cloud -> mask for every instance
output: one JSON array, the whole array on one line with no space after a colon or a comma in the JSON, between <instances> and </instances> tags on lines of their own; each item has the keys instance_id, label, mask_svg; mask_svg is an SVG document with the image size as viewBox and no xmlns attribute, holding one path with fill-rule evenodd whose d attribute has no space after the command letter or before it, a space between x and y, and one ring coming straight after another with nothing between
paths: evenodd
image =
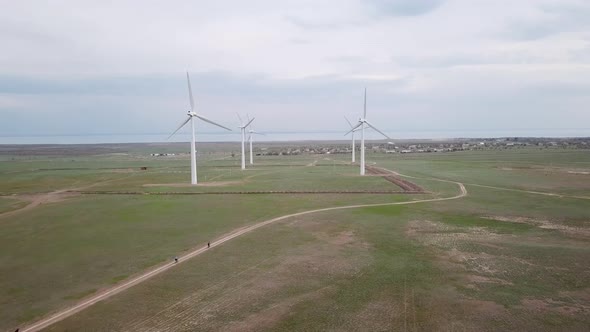
<instances>
[{"instance_id":1,"label":"cloud","mask_svg":"<svg viewBox=\"0 0 590 332\"><path fill-rule=\"evenodd\" d=\"M19 95L54 95L58 94L65 95L146 95L163 94L170 91L171 81L171 77L158 77L154 76L136 77L122 77L78 79L70 79L66 78L58 79L36 79L28 77L8 76L0 76L0 91L10 94Z\"/></svg>"},{"instance_id":2,"label":"cloud","mask_svg":"<svg viewBox=\"0 0 590 332\"><path fill-rule=\"evenodd\" d=\"M443 0L364 0L365 3L371 7L376 15L381 16L414 16L423 15L432 11L439 7L443 2Z\"/></svg>"},{"instance_id":3,"label":"cloud","mask_svg":"<svg viewBox=\"0 0 590 332\"><path fill-rule=\"evenodd\" d=\"M349 21L343 20L337 21L317 20L306 18L289 15L285 15L284 20L300 28L305 29L338 29L348 25L361 24L364 22L362 21Z\"/></svg>"},{"instance_id":4,"label":"cloud","mask_svg":"<svg viewBox=\"0 0 590 332\"><path fill-rule=\"evenodd\" d=\"M168 132L174 129L189 107L184 70L190 70L198 110L231 127L237 123L236 111L257 117L257 129L271 131L341 130L342 114L357 116L362 108L362 88L368 87L370 119L393 132L412 130L490 129L512 127L516 121L532 128L571 127L590 122L590 114L581 112L589 102L590 76L586 2L581 0L503 0L479 2L468 0L422 1L307 0L278 2L269 0L199 2L179 1L173 6L157 2L93 2L64 1L61 6L24 0L6 4L0 14L0 38L4 43L0 58L0 132L14 134L41 133L125 133Z\"/></svg>"},{"instance_id":5,"label":"cloud","mask_svg":"<svg viewBox=\"0 0 590 332\"><path fill-rule=\"evenodd\" d=\"M586 32L590 26L590 22L587 17L590 17L590 3L577 1L572 3L565 2L560 4L552 3L540 4L532 10L532 16L512 20L504 35L510 38L521 40L536 40L549 37L557 34L571 32Z\"/></svg>"},{"instance_id":6,"label":"cloud","mask_svg":"<svg viewBox=\"0 0 590 332\"><path fill-rule=\"evenodd\" d=\"M434 10L442 4L444 0L363 0L359 3L350 3L347 1L338 3L334 2L334 6L339 9L334 11L333 7L328 10L324 11L320 8L319 11L304 12L299 15L285 15L284 20L302 29L320 30L329 29L333 30L340 29L351 26L364 26L373 24L376 18L382 18L412 16L417 16L426 14ZM352 11L357 15L349 15ZM338 15L343 12L346 15Z\"/></svg>"}]
</instances>

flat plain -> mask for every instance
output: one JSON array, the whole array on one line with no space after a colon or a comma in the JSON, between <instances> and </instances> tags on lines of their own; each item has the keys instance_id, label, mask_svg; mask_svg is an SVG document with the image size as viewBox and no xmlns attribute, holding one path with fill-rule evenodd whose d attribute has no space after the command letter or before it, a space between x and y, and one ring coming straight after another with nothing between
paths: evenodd
<instances>
[{"instance_id":1,"label":"flat plain","mask_svg":"<svg viewBox=\"0 0 590 332\"><path fill-rule=\"evenodd\" d=\"M0 318L0 331L25 326L66 308L233 231L280 216L320 208L383 203L399 204L325 211L288 218L248 232L48 327L47 331L278 330L588 330L590 314L590 151L569 149L525 149L413 154L409 155L367 153L367 163L396 172L425 189L423 194L403 194L400 188L378 176L358 176L358 165L350 165L348 155L259 156L245 172L238 169L239 157L223 144L204 146L199 163L199 179L204 184L194 187L182 185L190 178L187 156L153 157L149 153L182 151L181 147L161 145L86 146L48 150L41 148L20 153L4 152L0 157ZM456 182L463 183L468 193L463 197ZM407 202L457 197L442 201Z\"/></svg>"}]
</instances>

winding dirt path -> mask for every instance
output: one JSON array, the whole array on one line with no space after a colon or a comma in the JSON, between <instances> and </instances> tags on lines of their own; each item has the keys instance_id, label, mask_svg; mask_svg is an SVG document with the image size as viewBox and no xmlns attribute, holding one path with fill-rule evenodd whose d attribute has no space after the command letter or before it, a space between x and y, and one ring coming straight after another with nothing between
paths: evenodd
<instances>
[{"instance_id":1,"label":"winding dirt path","mask_svg":"<svg viewBox=\"0 0 590 332\"><path fill-rule=\"evenodd\" d=\"M58 312L31 325L23 329L22 332L27 332L38 331L62 320L78 312L83 310L100 301L106 299L172 268L177 265L209 250L206 245L192 251L178 258L178 263L170 262L160 266L104 291L98 294L94 295L71 307ZM451 197L427 199L401 202L371 204L364 204L324 208L305 211L286 215L260 222L251 226L238 229L223 236L217 240L211 243L211 249L235 238L267 225L290 218L329 211L381 206L404 205L432 202L437 202L458 199L466 196L468 193L464 185L460 182L441 180L436 180L457 184L460 190L459 194Z\"/></svg>"},{"instance_id":2,"label":"winding dirt path","mask_svg":"<svg viewBox=\"0 0 590 332\"><path fill-rule=\"evenodd\" d=\"M67 194L68 189L64 189L42 194L23 195L14 198L21 201L28 201L29 203L23 207L13 210L2 213L0 213L0 219L12 216L32 209L42 204L58 202L62 200L67 196L74 196L77 194Z\"/></svg>"},{"instance_id":3,"label":"winding dirt path","mask_svg":"<svg viewBox=\"0 0 590 332\"><path fill-rule=\"evenodd\" d=\"M590 196L577 196L551 192L547 192L533 191L518 189L491 186L478 184L468 183L464 183L467 185L479 187L492 189L499 190L519 192L533 194L538 195L549 196L553 197L566 198L583 199L590 200Z\"/></svg>"},{"instance_id":4,"label":"winding dirt path","mask_svg":"<svg viewBox=\"0 0 590 332\"><path fill-rule=\"evenodd\" d=\"M561 193L549 192L533 191L520 189L501 187L485 185L473 183L462 183L465 185L478 187L499 190L518 192L546 196L561 198L566 198L583 199L590 200L590 196L580 196L563 194ZM377 167L383 170L390 172L398 176L403 177L416 179L433 180L441 182L454 183L459 183L455 181L435 178L427 178L417 177L401 174L394 171L379 167Z\"/></svg>"},{"instance_id":5,"label":"winding dirt path","mask_svg":"<svg viewBox=\"0 0 590 332\"><path fill-rule=\"evenodd\" d=\"M83 186L74 188L69 188L57 190L51 192L39 194L24 194L11 197L22 201L29 201L29 204L25 205L24 207L2 213L0 213L0 219L4 218L30 210L42 204L59 202L69 197L79 196L77 195L81 194L76 191L82 191L94 187L98 185L120 180L133 176L134 175L129 175L118 178L100 181Z\"/></svg>"}]
</instances>

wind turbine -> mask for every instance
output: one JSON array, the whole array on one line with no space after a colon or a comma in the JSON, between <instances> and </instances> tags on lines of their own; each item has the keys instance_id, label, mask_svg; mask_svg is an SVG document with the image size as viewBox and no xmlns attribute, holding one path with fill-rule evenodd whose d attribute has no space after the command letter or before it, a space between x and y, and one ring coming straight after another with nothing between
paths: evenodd
<instances>
[{"instance_id":1,"label":"wind turbine","mask_svg":"<svg viewBox=\"0 0 590 332\"><path fill-rule=\"evenodd\" d=\"M366 116L366 99L367 101L366 94L366 89L365 87L364 96L364 108L363 117L359 119L358 123L348 132L345 135L354 131L355 130L360 128L361 132L361 154L360 171L360 175L365 175L365 150L364 137L365 125L369 126L387 138L392 139L374 126L369 122L367 121Z\"/></svg>"},{"instance_id":2,"label":"wind turbine","mask_svg":"<svg viewBox=\"0 0 590 332\"><path fill-rule=\"evenodd\" d=\"M249 144L250 160L250 164L253 165L253 146L252 148L253 140L253 135L255 134L264 135L264 134L253 130L253 126L250 126L250 128L248 132L249 134L248 138ZM249 120L249 117L248 118Z\"/></svg>"},{"instance_id":3,"label":"wind turbine","mask_svg":"<svg viewBox=\"0 0 590 332\"><path fill-rule=\"evenodd\" d=\"M352 141L351 145L352 147L352 163L356 162L355 161L355 147L356 149L355 142L355 132L361 129L357 128L351 131ZM345 120L347 121L350 126L351 129L354 128L354 127L350 121L344 116Z\"/></svg>"},{"instance_id":4,"label":"wind turbine","mask_svg":"<svg viewBox=\"0 0 590 332\"><path fill-rule=\"evenodd\" d=\"M237 114L239 119L240 119L241 126L237 127L241 129L241 138L242 136L241 144L241 169L245 171L246 166L245 157L245 135L246 129L254 119L254 117L245 124L244 125L242 119L239 114Z\"/></svg>"},{"instance_id":5,"label":"wind turbine","mask_svg":"<svg viewBox=\"0 0 590 332\"><path fill-rule=\"evenodd\" d=\"M194 111L194 101L191 86L190 79L187 71L187 80L189 96L190 104L190 109L187 113L188 118L167 138L170 138L183 127L189 122L191 123L191 129L192 133L191 142L191 184L196 185L197 183L197 173L195 139L195 126L196 118L209 123L225 129L231 131L231 129L221 125L213 121L208 119Z\"/></svg>"}]
</instances>

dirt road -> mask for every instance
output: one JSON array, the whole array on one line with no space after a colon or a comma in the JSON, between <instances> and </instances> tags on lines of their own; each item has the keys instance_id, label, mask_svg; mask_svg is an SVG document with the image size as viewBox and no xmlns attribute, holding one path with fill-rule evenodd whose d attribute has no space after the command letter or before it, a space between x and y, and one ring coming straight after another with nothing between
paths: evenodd
<instances>
[{"instance_id":1,"label":"dirt road","mask_svg":"<svg viewBox=\"0 0 590 332\"><path fill-rule=\"evenodd\" d=\"M153 277L179 264L205 252L209 250L206 245L179 257L178 263L170 262L160 266L126 281L121 284L94 295L69 308L63 310L53 314L23 329L22 332L27 332L38 331L64 319L100 301L108 298L129 288ZM462 183L451 181L441 180L439 181L450 182L457 184L460 190L460 194L450 197L419 200L403 202L399 202L372 204L366 204L332 207L305 211L286 215L271 219L228 233L217 240L211 243L211 249L244 234L248 233L266 225L287 219L300 216L329 211L370 207L396 205L403 205L442 201L458 199L467 195L467 191Z\"/></svg>"},{"instance_id":2,"label":"dirt road","mask_svg":"<svg viewBox=\"0 0 590 332\"><path fill-rule=\"evenodd\" d=\"M109 183L130 177L132 174L118 178L99 181L94 183L79 187L56 190L51 192L16 196L14 197L16 198L30 203L21 208L5 212L0 214L0 219L15 215L32 209L42 204L59 202L65 200L66 198L79 195L78 191L86 190L101 184Z\"/></svg>"},{"instance_id":3,"label":"dirt road","mask_svg":"<svg viewBox=\"0 0 590 332\"><path fill-rule=\"evenodd\" d=\"M43 194L27 195L17 198L23 201L28 201L28 204L21 208L5 212L0 214L0 219L8 217L27 211L36 207L42 204L49 203L57 202L65 199L65 193L68 189L59 190ZM70 197L74 194L69 194Z\"/></svg>"},{"instance_id":4,"label":"dirt road","mask_svg":"<svg viewBox=\"0 0 590 332\"><path fill-rule=\"evenodd\" d=\"M583 199L590 200L590 196L577 196L551 192L545 192L533 191L518 189L499 187L485 185L469 183L464 183L467 185L498 190L510 191L526 193L538 195L549 196L553 197L566 198Z\"/></svg>"}]
</instances>

